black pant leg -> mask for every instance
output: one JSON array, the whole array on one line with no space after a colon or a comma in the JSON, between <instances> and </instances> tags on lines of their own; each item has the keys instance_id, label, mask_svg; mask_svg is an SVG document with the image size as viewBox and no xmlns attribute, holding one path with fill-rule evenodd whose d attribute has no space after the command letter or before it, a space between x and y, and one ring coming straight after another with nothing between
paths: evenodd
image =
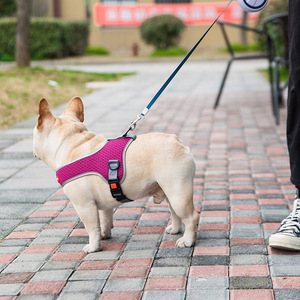
<instances>
[{"instance_id":1,"label":"black pant leg","mask_svg":"<svg viewBox=\"0 0 300 300\"><path fill-rule=\"evenodd\" d=\"M287 130L287 141L290 158L291 178L291 182L296 186L300 187L300 0L290 0L289 3L289 74L288 107Z\"/></svg>"}]
</instances>

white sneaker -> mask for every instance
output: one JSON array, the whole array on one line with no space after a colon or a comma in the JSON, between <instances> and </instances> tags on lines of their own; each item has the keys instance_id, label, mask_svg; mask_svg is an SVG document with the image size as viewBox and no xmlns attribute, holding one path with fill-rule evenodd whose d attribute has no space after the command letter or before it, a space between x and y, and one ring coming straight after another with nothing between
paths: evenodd
<instances>
[{"instance_id":1,"label":"white sneaker","mask_svg":"<svg viewBox=\"0 0 300 300\"><path fill-rule=\"evenodd\" d=\"M272 234L269 238L269 244L271 247L288 250L300 251L300 205L299 192L297 189L296 198L294 202L293 209L292 213L286 218L282 222L276 233Z\"/></svg>"}]
</instances>

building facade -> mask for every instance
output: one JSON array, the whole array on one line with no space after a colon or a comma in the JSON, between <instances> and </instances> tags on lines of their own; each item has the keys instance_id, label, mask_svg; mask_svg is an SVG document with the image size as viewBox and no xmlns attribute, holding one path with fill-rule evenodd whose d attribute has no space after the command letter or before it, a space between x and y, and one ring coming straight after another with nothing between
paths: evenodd
<instances>
[{"instance_id":1,"label":"building facade","mask_svg":"<svg viewBox=\"0 0 300 300\"><path fill-rule=\"evenodd\" d=\"M48 0L48 8L49 16L69 20L88 21L90 25L89 45L93 47L103 47L110 51L111 54L118 55L131 55L137 46L139 55L147 55L153 51L153 47L145 44L142 40L140 36L139 26L144 19L158 14L167 13L173 14L181 18L187 26L181 38L180 45L188 50L192 48L205 31L224 8L228 2L218 2L210 0L200 1L202 0L101 0ZM214 51L225 46L219 26L215 25L206 37L198 51ZM234 22L241 23L243 16L243 12L236 2L233 2L223 14L223 20ZM230 39L236 43L241 40L241 33L236 30L230 30ZM257 14L250 14L248 17L248 22L253 22L257 19Z\"/></svg>"}]
</instances>

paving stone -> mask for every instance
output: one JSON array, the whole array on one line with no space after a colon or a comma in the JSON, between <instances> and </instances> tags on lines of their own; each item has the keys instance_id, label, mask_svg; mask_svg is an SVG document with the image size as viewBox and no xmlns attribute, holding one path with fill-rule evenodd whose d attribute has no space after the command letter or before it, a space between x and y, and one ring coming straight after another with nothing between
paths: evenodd
<instances>
[{"instance_id":1,"label":"paving stone","mask_svg":"<svg viewBox=\"0 0 300 300\"><path fill-rule=\"evenodd\" d=\"M192 259L192 266L209 265L228 265L229 263L229 256L221 255L206 255L200 256L200 255L198 256L194 256Z\"/></svg>"},{"instance_id":2,"label":"paving stone","mask_svg":"<svg viewBox=\"0 0 300 300\"><path fill-rule=\"evenodd\" d=\"M167 300L171 299L176 300L184 300L186 292L182 290L180 291L167 291L161 290L163 291L145 291L143 294L142 300L157 300L155 299Z\"/></svg>"},{"instance_id":3,"label":"paving stone","mask_svg":"<svg viewBox=\"0 0 300 300\"><path fill-rule=\"evenodd\" d=\"M150 273L148 277L151 278L156 278L175 277L186 277L188 273L188 267L152 267Z\"/></svg>"},{"instance_id":4,"label":"paving stone","mask_svg":"<svg viewBox=\"0 0 300 300\"><path fill-rule=\"evenodd\" d=\"M72 274L73 270L69 270L71 269L67 270L45 270L37 272L33 278L32 277L31 281L67 281L71 274Z\"/></svg>"},{"instance_id":5,"label":"paving stone","mask_svg":"<svg viewBox=\"0 0 300 300\"><path fill-rule=\"evenodd\" d=\"M191 257L192 255L193 249L191 248L167 248L163 249L160 249L156 254L156 258L160 258L167 257L165 258L172 257Z\"/></svg>"},{"instance_id":6,"label":"paving stone","mask_svg":"<svg viewBox=\"0 0 300 300\"><path fill-rule=\"evenodd\" d=\"M55 300L57 299L57 295L44 295L38 294L40 295L21 295L17 297L17 300Z\"/></svg>"},{"instance_id":7,"label":"paving stone","mask_svg":"<svg viewBox=\"0 0 300 300\"><path fill-rule=\"evenodd\" d=\"M226 289L202 289L196 290L192 289L188 289L186 293L186 300L190 300L207 299L225 300L229 300L229 291Z\"/></svg>"},{"instance_id":8,"label":"paving stone","mask_svg":"<svg viewBox=\"0 0 300 300\"><path fill-rule=\"evenodd\" d=\"M193 199L201 218L197 231L195 248L177 249L174 242L183 234L171 235L165 234L165 226L170 223L168 204L155 205L152 200L144 199L124 204L116 209L111 240L101 242L103 251L86 255L82 251L83 246L89 242L74 208L55 180L55 173L42 163L32 158L32 131L37 117L0 132L0 201L2 209L0 213L0 240L11 234L0 243L0 285L7 280L12 284L9 298L30 300L83 299L105 300L110 299L205 299L256 299L273 300L273 287L276 299L298 299L299 289L298 253L278 252L266 246L269 236L289 213L293 202L294 189L289 180L289 165L286 143L285 125L286 111L281 111L281 124L276 126L267 99L269 95L269 84L258 75L256 69L261 68L264 62L240 62L224 90L220 107L216 111L211 108L219 82L215 77L221 74L226 62L221 60L207 62L203 60L191 62L179 74L175 85L170 87L150 118L143 121L143 125L136 129L137 134L160 130L177 134L182 141L192 149L197 166ZM108 136L120 135L120 128L129 122L140 102L140 97L148 97L154 85L173 70L173 63L153 62L149 65L143 63L101 64L103 70L138 69L137 75L125 78L122 84L130 84L130 89L116 85L113 89L104 88L84 97L86 123L90 129ZM99 65L81 65L80 69L99 71ZM53 112L62 113L65 104ZM180 290L153 290L161 287ZM130 272L131 278L124 278L126 271ZM269 268L272 278L267 274Z\"/></svg>"},{"instance_id":9,"label":"paving stone","mask_svg":"<svg viewBox=\"0 0 300 300\"><path fill-rule=\"evenodd\" d=\"M112 279L107 281L106 284L103 289L103 292L107 292L112 291L110 292L119 291L139 291L143 290L145 283L145 279L139 278L134 278L132 279Z\"/></svg>"},{"instance_id":10,"label":"paving stone","mask_svg":"<svg viewBox=\"0 0 300 300\"><path fill-rule=\"evenodd\" d=\"M44 263L44 261L36 261L38 262L32 261L23 261L19 262L13 262L5 268L3 272L1 273L14 273L23 272L21 273L28 272L36 272L41 268Z\"/></svg>"},{"instance_id":11,"label":"paving stone","mask_svg":"<svg viewBox=\"0 0 300 300\"><path fill-rule=\"evenodd\" d=\"M230 258L230 264L233 265L263 265L267 264L267 257L266 255L252 254L247 254L243 255L232 255Z\"/></svg>"},{"instance_id":12,"label":"paving stone","mask_svg":"<svg viewBox=\"0 0 300 300\"><path fill-rule=\"evenodd\" d=\"M293 299L298 299L300 295L300 289L283 289L279 290L274 290L274 292L275 300Z\"/></svg>"},{"instance_id":13,"label":"paving stone","mask_svg":"<svg viewBox=\"0 0 300 300\"><path fill-rule=\"evenodd\" d=\"M255 246L235 246L231 247L231 255L246 254L256 254L267 255L267 250L265 246L253 245Z\"/></svg>"},{"instance_id":14,"label":"paving stone","mask_svg":"<svg viewBox=\"0 0 300 300\"><path fill-rule=\"evenodd\" d=\"M272 287L272 283L270 278L268 277L252 277L246 276L248 277L244 277L238 276L240 277L231 277L230 280L230 289L271 289Z\"/></svg>"},{"instance_id":15,"label":"paving stone","mask_svg":"<svg viewBox=\"0 0 300 300\"><path fill-rule=\"evenodd\" d=\"M136 250L142 250L146 249L157 248L159 244L159 242L154 242L150 240L151 241L147 241L139 242L141 241L133 242L128 242L126 247L125 250L125 251Z\"/></svg>"},{"instance_id":16,"label":"paving stone","mask_svg":"<svg viewBox=\"0 0 300 300\"><path fill-rule=\"evenodd\" d=\"M74 261L50 261L46 263L45 264L42 268L42 270L66 270L70 269L73 270L77 268L79 266L80 262Z\"/></svg>"},{"instance_id":17,"label":"paving stone","mask_svg":"<svg viewBox=\"0 0 300 300\"><path fill-rule=\"evenodd\" d=\"M79 271L75 271L69 280L71 281L86 280L91 280L106 279L108 278L111 272L110 270L77 270Z\"/></svg>"},{"instance_id":18,"label":"paving stone","mask_svg":"<svg viewBox=\"0 0 300 300\"><path fill-rule=\"evenodd\" d=\"M181 266L186 267L184 266L189 266L191 261L191 258L187 257L178 257L180 258L176 258L176 260L173 258L158 258L154 260L153 267L174 267Z\"/></svg>"},{"instance_id":19,"label":"paving stone","mask_svg":"<svg viewBox=\"0 0 300 300\"><path fill-rule=\"evenodd\" d=\"M25 284L0 284L0 296L17 296L22 289L24 288Z\"/></svg>"},{"instance_id":20,"label":"paving stone","mask_svg":"<svg viewBox=\"0 0 300 300\"><path fill-rule=\"evenodd\" d=\"M201 289L207 290L208 288L219 289L225 289L229 287L229 279L226 277L190 277L188 280L187 286L187 290L203 290Z\"/></svg>"},{"instance_id":21,"label":"paving stone","mask_svg":"<svg viewBox=\"0 0 300 300\"><path fill-rule=\"evenodd\" d=\"M230 237L233 238L262 238L263 236L263 234L262 229L260 224L231 224L231 228Z\"/></svg>"},{"instance_id":22,"label":"paving stone","mask_svg":"<svg viewBox=\"0 0 300 300\"><path fill-rule=\"evenodd\" d=\"M57 299L60 300L66 300L81 299L90 300L94 300L98 299L99 293L97 292L91 293L93 292L85 292L71 293L67 293L63 291Z\"/></svg>"},{"instance_id":23,"label":"paving stone","mask_svg":"<svg viewBox=\"0 0 300 300\"><path fill-rule=\"evenodd\" d=\"M145 250L138 250L128 251L124 251L120 258L123 259L128 259L145 258L150 258L154 257L157 250L156 249L152 249L148 250L149 249Z\"/></svg>"}]
</instances>

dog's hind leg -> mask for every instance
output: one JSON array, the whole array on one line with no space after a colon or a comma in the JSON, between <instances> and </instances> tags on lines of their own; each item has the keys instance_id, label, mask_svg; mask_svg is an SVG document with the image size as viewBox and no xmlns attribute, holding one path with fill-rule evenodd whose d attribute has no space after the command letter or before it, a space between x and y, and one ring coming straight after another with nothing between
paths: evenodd
<instances>
[{"instance_id":1,"label":"dog's hind leg","mask_svg":"<svg viewBox=\"0 0 300 300\"><path fill-rule=\"evenodd\" d=\"M168 203L170 212L171 214L171 221L172 223L166 229L166 233L171 234L176 234L180 232L181 230L181 220L178 216L174 211L171 205L170 204L168 199L166 199Z\"/></svg>"},{"instance_id":2,"label":"dog's hind leg","mask_svg":"<svg viewBox=\"0 0 300 300\"><path fill-rule=\"evenodd\" d=\"M111 230L113 227L113 209L108 209L110 210L99 210L100 223L101 229L101 239L109 239L111 236Z\"/></svg>"},{"instance_id":3,"label":"dog's hind leg","mask_svg":"<svg viewBox=\"0 0 300 300\"><path fill-rule=\"evenodd\" d=\"M192 246L195 242L195 230L198 224L199 219L199 215L196 211L194 207L193 200L193 184L191 180L190 182L183 180L177 180L176 185L174 180L174 183L172 186L168 184L164 186L161 183L161 187L162 187L169 201L169 204L173 220L172 228L167 227L167 232L174 233L179 231L180 227L180 219L182 220L185 226L185 230L183 236L177 241L176 245L179 247L188 247Z\"/></svg>"}]
</instances>

